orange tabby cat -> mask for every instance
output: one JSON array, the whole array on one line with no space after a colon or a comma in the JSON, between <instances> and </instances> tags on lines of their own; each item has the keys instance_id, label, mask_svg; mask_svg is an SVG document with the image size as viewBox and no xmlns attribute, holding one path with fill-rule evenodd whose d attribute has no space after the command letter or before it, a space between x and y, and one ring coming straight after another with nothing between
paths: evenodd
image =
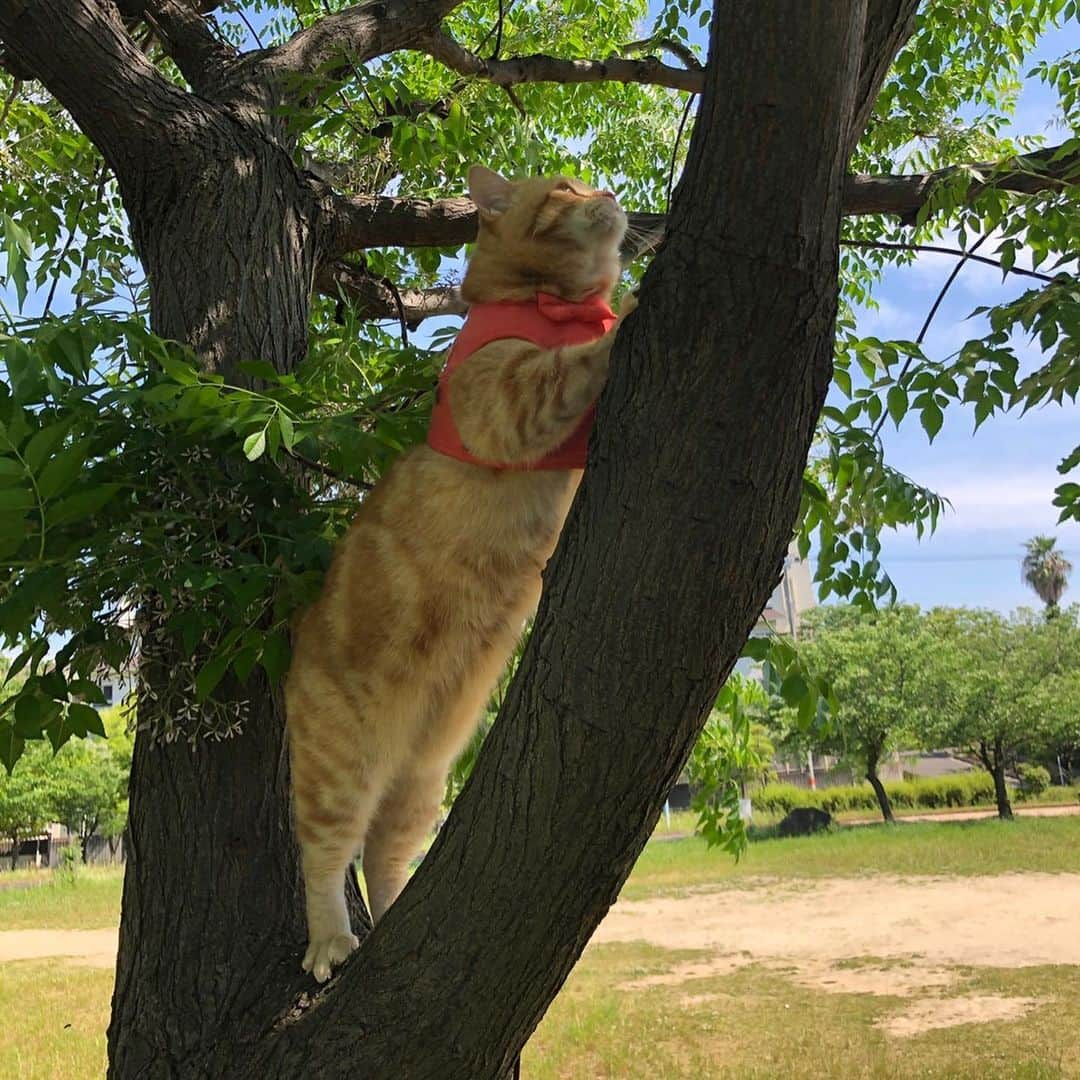
<instances>
[{"instance_id":1,"label":"orange tabby cat","mask_svg":"<svg viewBox=\"0 0 1080 1080\"><path fill-rule=\"evenodd\" d=\"M361 849L372 917L378 920L406 883L408 867L437 818L449 768L471 735L484 705L539 597L542 571L552 552L582 472L543 464L581 425L605 381L615 326L593 340L551 349L505 335L479 348L445 380L452 420L466 461L422 444L402 456L365 500L336 552L320 598L298 619L286 695L295 813L305 881L309 944L302 966L321 981L357 946L344 903L344 874ZM470 193L480 212L479 238L461 292L472 306L498 301L587 300L604 307L619 273L618 253L627 220L612 196L566 178L507 181L483 167L469 172Z\"/></svg>"}]
</instances>

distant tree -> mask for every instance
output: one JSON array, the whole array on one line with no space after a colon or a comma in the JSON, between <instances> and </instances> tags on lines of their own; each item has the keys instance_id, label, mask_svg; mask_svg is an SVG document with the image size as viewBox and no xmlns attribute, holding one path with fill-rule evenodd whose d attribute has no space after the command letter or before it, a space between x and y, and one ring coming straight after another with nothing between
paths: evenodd
<instances>
[{"instance_id":1,"label":"distant tree","mask_svg":"<svg viewBox=\"0 0 1080 1080\"><path fill-rule=\"evenodd\" d=\"M1037 594L1044 604L1047 620L1057 615L1060 600L1068 585L1068 575L1073 569L1072 565L1056 547L1056 537L1037 535L1025 543L1026 553L1022 562L1022 579Z\"/></svg>"},{"instance_id":2,"label":"distant tree","mask_svg":"<svg viewBox=\"0 0 1080 1080\"><path fill-rule=\"evenodd\" d=\"M1033 756L1046 765L1054 776L1065 782L1080 769L1080 608L1075 605L1047 624L1039 639L1045 643L1045 661L1050 670L1046 676L1038 679L1028 688L1028 702L1034 726L1033 734L1036 744Z\"/></svg>"},{"instance_id":3,"label":"distant tree","mask_svg":"<svg viewBox=\"0 0 1080 1080\"><path fill-rule=\"evenodd\" d=\"M79 838L82 862L86 862L88 841L95 835L124 827L119 805L126 800L127 774L116 756L105 742L99 739L88 739L69 743L62 747L47 768L45 780L53 818L66 826L70 834Z\"/></svg>"},{"instance_id":4,"label":"distant tree","mask_svg":"<svg viewBox=\"0 0 1080 1080\"><path fill-rule=\"evenodd\" d=\"M11 869L16 869L20 841L41 833L52 816L52 809L46 774L49 758L49 750L45 744L37 743L25 750L23 756L10 775L0 769L0 834L11 842Z\"/></svg>"},{"instance_id":5,"label":"distant tree","mask_svg":"<svg viewBox=\"0 0 1080 1080\"><path fill-rule=\"evenodd\" d=\"M867 612L854 607L823 606L807 614L799 651L808 668L831 685L836 700L826 738L818 748L837 753L857 763L874 791L885 822L894 821L890 800L878 773L881 762L900 745L921 741L919 733L925 732L932 705L929 677L935 645L922 615L916 607L898 606Z\"/></svg>"},{"instance_id":6,"label":"distant tree","mask_svg":"<svg viewBox=\"0 0 1080 1080\"><path fill-rule=\"evenodd\" d=\"M1071 634L1072 620L1047 623L1022 610L1009 620L994 612L939 608L930 614L931 622L944 647L936 651L938 694L941 705L935 733L942 742L968 749L993 777L999 818L1013 818L1005 771L1016 766L1020 757L1034 755L1045 736L1047 698L1040 688L1049 681L1068 675L1076 660Z\"/></svg>"}]
</instances>

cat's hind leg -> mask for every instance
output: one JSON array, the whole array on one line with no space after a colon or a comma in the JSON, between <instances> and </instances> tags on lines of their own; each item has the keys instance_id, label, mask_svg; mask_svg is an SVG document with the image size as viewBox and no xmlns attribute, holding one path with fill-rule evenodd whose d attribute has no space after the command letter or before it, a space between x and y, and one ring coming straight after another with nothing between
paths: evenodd
<instances>
[{"instance_id":1,"label":"cat's hind leg","mask_svg":"<svg viewBox=\"0 0 1080 1080\"><path fill-rule=\"evenodd\" d=\"M328 979L332 968L346 959L359 943L350 926L344 891L346 870L360 848L382 791L379 771L343 739L334 744L332 737L337 729L308 694L294 692L289 694L290 757L292 773L294 818L301 855L309 941L302 966L321 982ZM328 709L325 696L320 708Z\"/></svg>"},{"instance_id":2,"label":"cat's hind leg","mask_svg":"<svg viewBox=\"0 0 1080 1080\"><path fill-rule=\"evenodd\" d=\"M410 863L420 851L426 838L437 821L445 791L448 766L441 760L438 764L410 765L398 774L386 792L371 823L364 846L363 867L372 919L378 921L403 889L408 879Z\"/></svg>"}]
</instances>

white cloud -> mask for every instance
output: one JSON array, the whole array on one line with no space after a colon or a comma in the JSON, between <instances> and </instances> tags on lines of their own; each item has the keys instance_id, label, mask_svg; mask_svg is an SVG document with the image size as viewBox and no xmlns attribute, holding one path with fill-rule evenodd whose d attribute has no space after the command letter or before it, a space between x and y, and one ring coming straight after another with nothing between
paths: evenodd
<instances>
[{"instance_id":1,"label":"white cloud","mask_svg":"<svg viewBox=\"0 0 1080 1080\"><path fill-rule=\"evenodd\" d=\"M942 532L1022 529L1028 533L1047 530L1068 533L1073 543L1080 541L1080 527L1074 524L1056 525L1058 510L1052 506L1055 487L1063 480L1052 465L995 469L983 467L985 471L921 470L918 481L950 500L953 508L942 521Z\"/></svg>"}]
</instances>

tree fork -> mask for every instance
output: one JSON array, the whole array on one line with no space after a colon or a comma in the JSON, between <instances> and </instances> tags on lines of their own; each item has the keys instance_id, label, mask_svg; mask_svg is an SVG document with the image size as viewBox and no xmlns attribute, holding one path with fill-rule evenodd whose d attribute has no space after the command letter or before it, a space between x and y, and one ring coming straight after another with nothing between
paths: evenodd
<instances>
[{"instance_id":1,"label":"tree fork","mask_svg":"<svg viewBox=\"0 0 1080 1080\"><path fill-rule=\"evenodd\" d=\"M719 8L714 16L708 82L666 243L646 276L640 307L618 338L583 487L547 573L543 600L522 665L469 783L419 872L317 1009L269 1040L255 1070L275 1077L307 1069L322 1076L499 1077L505 1075L629 873L715 697L778 575L795 514L809 442L830 378L843 176L855 111L865 4L801 3L746 19ZM898 19L878 48L898 46L912 5L891 5Z\"/></svg>"},{"instance_id":2,"label":"tree fork","mask_svg":"<svg viewBox=\"0 0 1080 1080\"><path fill-rule=\"evenodd\" d=\"M132 783L133 860L127 874L110 1051L112 1076L323 1076L500 1077L505 1075L629 872L715 696L776 579L797 507L807 448L829 379L844 165L866 107L910 23L916 0L787 0L747 19L722 8L715 13L702 111L665 245L645 283L642 306L619 337L586 482L547 576L547 590L525 660L476 772L424 865L396 905L312 1010L295 1009L301 922L281 711L271 688L258 684L229 691L254 702L245 734L227 744L137 744ZM111 3L0 0L0 37L70 110L116 171L151 283L154 330L189 342L218 370L259 355L285 370L302 356L320 237L319 199L262 129L221 113L164 80L129 42ZM410 33L408 7L394 4L393 40ZM420 33L442 4L418 10L412 31ZM327 27L362 31L357 12ZM277 52L287 69L301 49Z\"/></svg>"}]
</instances>

